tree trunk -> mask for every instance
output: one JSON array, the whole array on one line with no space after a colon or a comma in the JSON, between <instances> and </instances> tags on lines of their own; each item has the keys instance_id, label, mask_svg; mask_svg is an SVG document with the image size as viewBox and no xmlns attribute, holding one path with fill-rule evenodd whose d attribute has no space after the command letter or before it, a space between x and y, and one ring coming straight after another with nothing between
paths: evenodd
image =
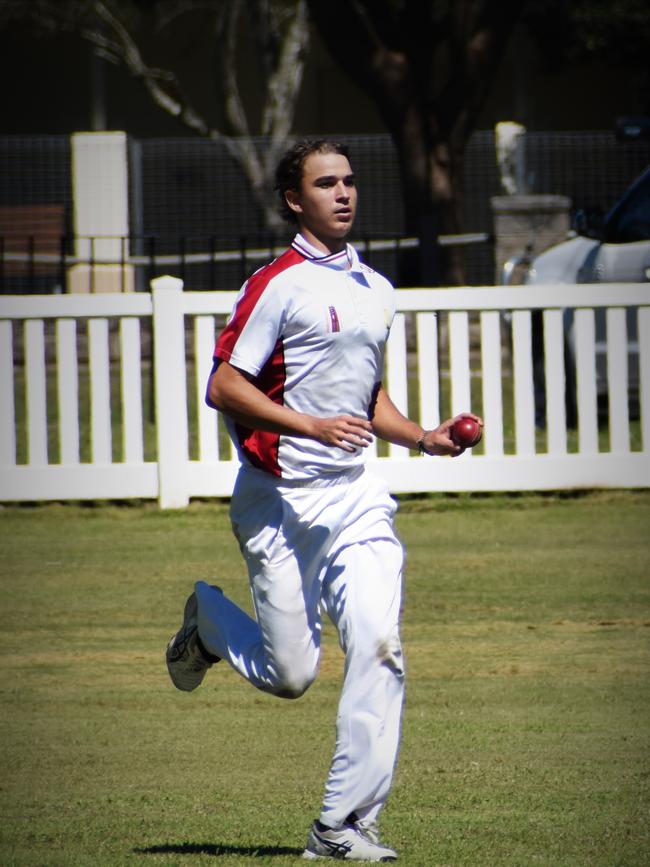
<instances>
[{"instance_id":1,"label":"tree trunk","mask_svg":"<svg viewBox=\"0 0 650 867\"><path fill-rule=\"evenodd\" d=\"M386 114L386 119L398 153L402 185L405 227L406 235L419 237L421 246L419 262L412 260L406 266L404 277L408 282L420 279L432 284L465 285L464 261L461 248L452 246L432 248L438 235L460 234L463 224L462 213L464 150L453 143L451 135L445 136L438 132L432 133L425 125L427 118L417 107L413 107L395 119Z\"/></svg>"},{"instance_id":2,"label":"tree trunk","mask_svg":"<svg viewBox=\"0 0 650 867\"><path fill-rule=\"evenodd\" d=\"M463 153L505 49L506 41L526 0L394 0L390 3L371 0L308 0L312 17L332 55L375 102L394 141L399 156L407 234L458 234L462 225ZM435 270L439 281L452 285L465 283L462 247L439 247L435 256L426 241L421 252L424 280ZM411 267L408 280L417 279L415 268Z\"/></svg>"}]
</instances>

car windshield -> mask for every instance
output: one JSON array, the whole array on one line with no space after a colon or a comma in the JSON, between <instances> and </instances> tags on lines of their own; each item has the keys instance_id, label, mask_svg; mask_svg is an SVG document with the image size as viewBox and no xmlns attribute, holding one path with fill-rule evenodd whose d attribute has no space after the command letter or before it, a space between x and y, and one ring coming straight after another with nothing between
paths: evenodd
<instances>
[{"instance_id":1,"label":"car windshield","mask_svg":"<svg viewBox=\"0 0 650 867\"><path fill-rule=\"evenodd\" d=\"M608 243L628 243L638 241L650 240L650 169L648 169L615 206L606 217L604 229L604 240Z\"/></svg>"}]
</instances>

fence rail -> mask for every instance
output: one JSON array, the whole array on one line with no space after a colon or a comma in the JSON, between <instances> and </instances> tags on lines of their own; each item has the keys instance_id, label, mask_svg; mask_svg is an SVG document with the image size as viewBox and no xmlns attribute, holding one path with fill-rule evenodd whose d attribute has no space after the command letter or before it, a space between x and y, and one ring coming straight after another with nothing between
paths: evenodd
<instances>
[{"instance_id":1,"label":"fence rail","mask_svg":"<svg viewBox=\"0 0 650 867\"><path fill-rule=\"evenodd\" d=\"M38 291L56 294L71 292L94 293L104 286L115 292L128 291L139 285L147 286L163 269L172 269L187 283L190 269L198 288L215 286L216 269L234 265L237 275L230 269L226 281L229 287L243 283L249 274L251 266L271 260L286 249L286 245L270 239L266 245L243 238L229 249L218 249L216 237L180 238L160 238L153 236L91 235L17 234L3 236L0 230L0 294L30 294ZM402 252L419 249L421 238L400 236L388 238L364 238L355 240L355 246L368 264L378 253L398 257ZM484 231L432 237L429 242L440 247L483 245L493 243L493 237ZM112 272L110 282L106 282L107 268ZM83 268L81 280L77 266Z\"/></svg>"},{"instance_id":2,"label":"fence rail","mask_svg":"<svg viewBox=\"0 0 650 867\"><path fill-rule=\"evenodd\" d=\"M486 419L482 446L454 460L422 458L399 446L371 446L367 459L395 492L541 490L587 487L650 487L650 310L647 284L397 290L398 311L388 344L386 387L397 407L430 429L444 416L474 408ZM235 292L184 292L177 278L163 277L153 280L151 293L45 296L5 296L0 303L0 501L152 498L164 508L185 506L192 497L229 497L238 467L219 418L203 401L215 337L233 304ZM536 429L532 313L543 310L546 431ZM573 311L578 431L568 430L566 413L565 310ZM608 323L605 344L607 416L599 415L599 381L596 359L602 343L596 339L596 318L602 314ZM634 383L638 420L630 414L630 310L636 324L639 380Z\"/></svg>"}]
</instances>

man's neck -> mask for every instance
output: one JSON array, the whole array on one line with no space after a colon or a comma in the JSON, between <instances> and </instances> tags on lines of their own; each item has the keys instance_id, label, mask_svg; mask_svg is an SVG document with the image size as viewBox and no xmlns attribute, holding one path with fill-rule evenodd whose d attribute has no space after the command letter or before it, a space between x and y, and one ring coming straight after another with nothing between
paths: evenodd
<instances>
[{"instance_id":1,"label":"man's neck","mask_svg":"<svg viewBox=\"0 0 650 867\"><path fill-rule=\"evenodd\" d=\"M347 236L342 238L326 238L317 236L313 233L304 227L300 225L300 233L306 241L325 255L329 255L341 252L347 248Z\"/></svg>"}]
</instances>

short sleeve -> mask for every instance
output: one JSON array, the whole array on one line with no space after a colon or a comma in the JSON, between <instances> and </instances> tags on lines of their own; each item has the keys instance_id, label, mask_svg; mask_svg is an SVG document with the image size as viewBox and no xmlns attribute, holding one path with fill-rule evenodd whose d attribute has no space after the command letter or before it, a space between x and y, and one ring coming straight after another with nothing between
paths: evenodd
<instances>
[{"instance_id":1,"label":"short sleeve","mask_svg":"<svg viewBox=\"0 0 650 867\"><path fill-rule=\"evenodd\" d=\"M255 275L244 285L236 301L232 316L218 339L214 354L215 360L223 360L254 376L258 374L273 352L281 333L286 314L285 307L286 294L276 280L255 279L259 275Z\"/></svg>"}]
</instances>

